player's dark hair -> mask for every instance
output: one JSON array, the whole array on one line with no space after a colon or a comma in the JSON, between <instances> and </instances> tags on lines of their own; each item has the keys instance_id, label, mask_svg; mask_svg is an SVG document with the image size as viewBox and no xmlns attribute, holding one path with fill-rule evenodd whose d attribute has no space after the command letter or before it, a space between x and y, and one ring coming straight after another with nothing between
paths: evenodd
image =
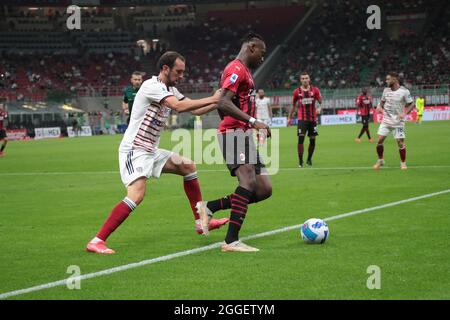
<instances>
[{"instance_id":1,"label":"player's dark hair","mask_svg":"<svg viewBox=\"0 0 450 320\"><path fill-rule=\"evenodd\" d=\"M179 59L185 62L185 58L180 54L174 51L167 51L169 52L165 52L159 59L157 63L157 68L158 70L162 70L164 65L166 65L170 68L173 68L176 59Z\"/></svg>"},{"instance_id":2,"label":"player's dark hair","mask_svg":"<svg viewBox=\"0 0 450 320\"><path fill-rule=\"evenodd\" d=\"M265 42L262 36L258 34L251 31L250 30L241 40L241 42L242 44L252 42L250 41L258 40L264 42Z\"/></svg>"},{"instance_id":3,"label":"player's dark hair","mask_svg":"<svg viewBox=\"0 0 450 320\"><path fill-rule=\"evenodd\" d=\"M310 74L306 71L302 71L299 75L300 77L306 75L310 76L308 75Z\"/></svg>"},{"instance_id":4,"label":"player's dark hair","mask_svg":"<svg viewBox=\"0 0 450 320\"><path fill-rule=\"evenodd\" d=\"M143 72L138 71L134 71L132 74L132 76L143 76L144 75Z\"/></svg>"},{"instance_id":5,"label":"player's dark hair","mask_svg":"<svg viewBox=\"0 0 450 320\"><path fill-rule=\"evenodd\" d=\"M397 72L391 71L386 74L392 77L397 78L399 81L399 74Z\"/></svg>"}]
</instances>

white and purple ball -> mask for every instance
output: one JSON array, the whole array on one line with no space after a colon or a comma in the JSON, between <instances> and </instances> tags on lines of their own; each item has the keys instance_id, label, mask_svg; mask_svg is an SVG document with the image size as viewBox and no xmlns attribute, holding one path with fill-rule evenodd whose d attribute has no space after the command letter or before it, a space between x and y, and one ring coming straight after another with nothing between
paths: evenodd
<instances>
[{"instance_id":1,"label":"white and purple ball","mask_svg":"<svg viewBox=\"0 0 450 320\"><path fill-rule=\"evenodd\" d=\"M301 236L304 241L309 244L324 244L327 239L329 235L329 230L328 226L326 222L320 219L315 218L311 218L306 221L301 227Z\"/></svg>"}]
</instances>

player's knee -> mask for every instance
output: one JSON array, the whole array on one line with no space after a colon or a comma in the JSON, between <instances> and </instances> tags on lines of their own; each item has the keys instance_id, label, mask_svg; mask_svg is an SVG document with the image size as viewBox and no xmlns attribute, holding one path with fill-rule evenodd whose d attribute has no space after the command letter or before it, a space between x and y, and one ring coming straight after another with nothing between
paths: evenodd
<instances>
[{"instance_id":1,"label":"player's knee","mask_svg":"<svg viewBox=\"0 0 450 320\"><path fill-rule=\"evenodd\" d=\"M262 193L260 201L263 200L270 198L272 195L272 187L270 184L269 186L265 186L264 189L263 193Z\"/></svg>"},{"instance_id":2,"label":"player's knee","mask_svg":"<svg viewBox=\"0 0 450 320\"><path fill-rule=\"evenodd\" d=\"M127 197L131 199L137 205L138 205L144 200L146 189L146 182L147 181L140 179L128 187Z\"/></svg>"},{"instance_id":3,"label":"player's knee","mask_svg":"<svg viewBox=\"0 0 450 320\"><path fill-rule=\"evenodd\" d=\"M186 174L188 174L193 173L197 171L196 165L193 161L189 160L182 164L182 171Z\"/></svg>"},{"instance_id":4,"label":"player's knee","mask_svg":"<svg viewBox=\"0 0 450 320\"><path fill-rule=\"evenodd\" d=\"M239 172L238 176L240 185L244 188L252 192L256 190L257 183L255 174L254 167L249 165L242 165L244 166L240 166L238 170Z\"/></svg>"},{"instance_id":5,"label":"player's knee","mask_svg":"<svg viewBox=\"0 0 450 320\"><path fill-rule=\"evenodd\" d=\"M303 144L305 139L305 135L304 134L300 134L298 137L298 144Z\"/></svg>"}]
</instances>

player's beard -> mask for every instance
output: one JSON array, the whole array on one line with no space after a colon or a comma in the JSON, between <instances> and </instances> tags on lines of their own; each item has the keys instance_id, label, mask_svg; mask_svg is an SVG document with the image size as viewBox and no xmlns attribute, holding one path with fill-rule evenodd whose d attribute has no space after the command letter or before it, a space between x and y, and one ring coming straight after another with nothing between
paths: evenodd
<instances>
[{"instance_id":1,"label":"player's beard","mask_svg":"<svg viewBox=\"0 0 450 320\"><path fill-rule=\"evenodd\" d=\"M168 77L168 81L167 85L170 87L172 87L176 85L177 83L176 79L175 81L171 80L170 81L170 77Z\"/></svg>"}]
</instances>

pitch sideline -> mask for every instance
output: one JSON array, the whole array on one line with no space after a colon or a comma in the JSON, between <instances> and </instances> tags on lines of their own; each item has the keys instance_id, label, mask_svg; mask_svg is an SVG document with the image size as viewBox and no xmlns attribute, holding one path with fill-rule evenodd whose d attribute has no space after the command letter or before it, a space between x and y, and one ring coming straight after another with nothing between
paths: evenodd
<instances>
[{"instance_id":1,"label":"pitch sideline","mask_svg":"<svg viewBox=\"0 0 450 320\"><path fill-rule=\"evenodd\" d=\"M185 256L211 250L220 247L221 243L219 242L202 247L178 252L142 261L136 263L132 263L104 270L83 275L78 278L80 281L110 274L135 268L156 263L162 261L166 261ZM324 219L326 221L331 221L369 212L419 200L429 198L443 194L450 193L450 189L444 190L419 196L371 207L329 217ZM60 286L66 285L68 279L61 280L44 284L27 288L0 294L0 300L15 296ZM280 233L301 228L301 224L298 224L261 233L241 238L243 241L255 239L273 235Z\"/></svg>"}]
</instances>

